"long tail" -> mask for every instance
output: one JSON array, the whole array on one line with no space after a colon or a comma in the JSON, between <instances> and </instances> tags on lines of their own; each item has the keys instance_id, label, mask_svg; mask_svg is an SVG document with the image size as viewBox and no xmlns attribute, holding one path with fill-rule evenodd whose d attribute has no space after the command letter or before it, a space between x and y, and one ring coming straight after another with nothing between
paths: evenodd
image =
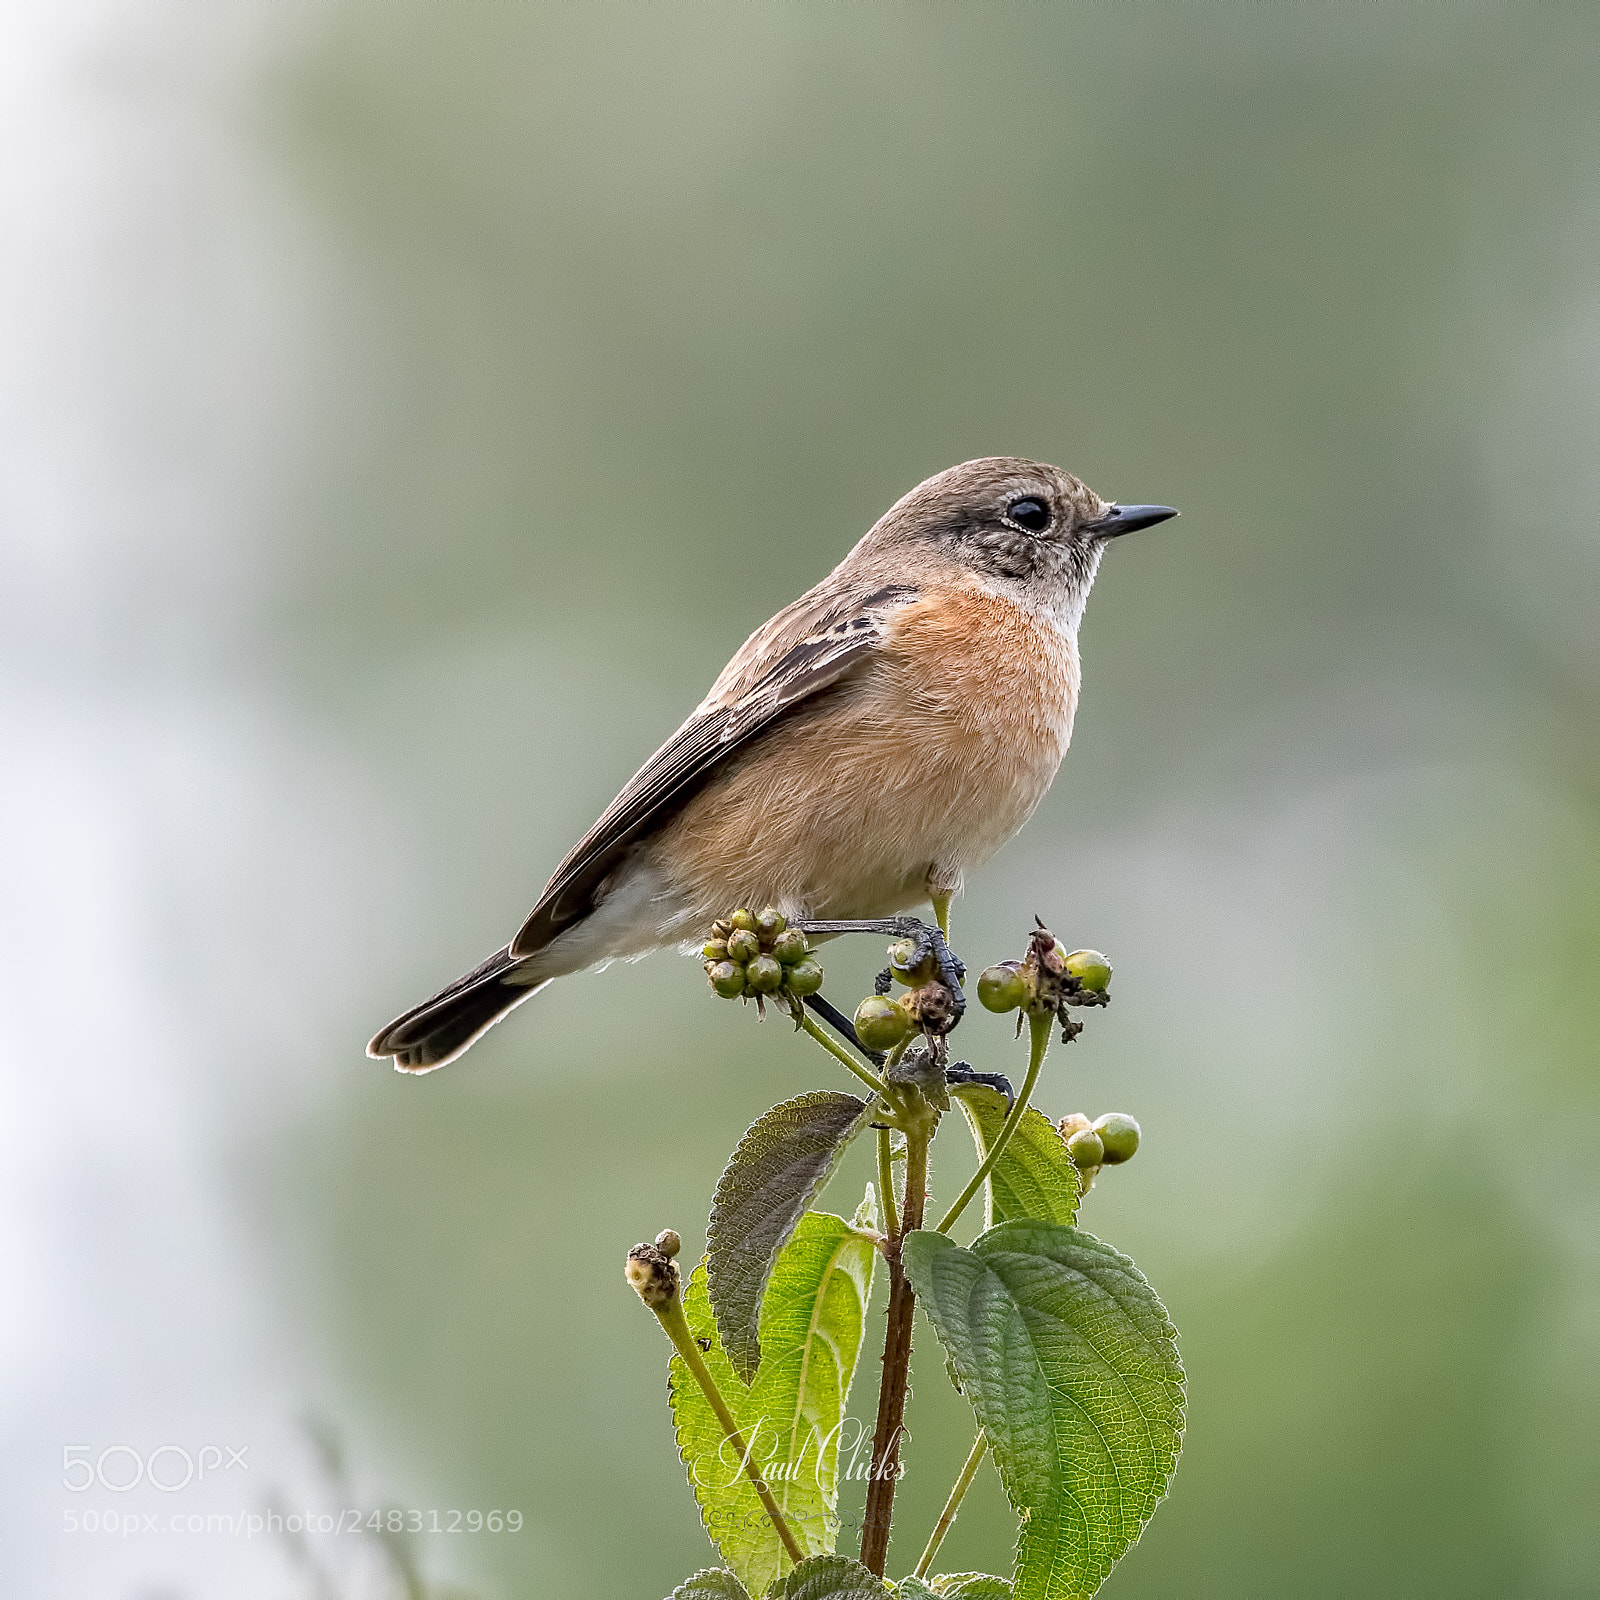
<instances>
[{"instance_id":1,"label":"long tail","mask_svg":"<svg viewBox=\"0 0 1600 1600\"><path fill-rule=\"evenodd\" d=\"M545 986L551 979L528 981L528 961L512 959L508 946L428 1000L393 1021L377 1033L367 1046L367 1055L376 1059L392 1058L397 1069L414 1073L429 1072L456 1059L494 1024Z\"/></svg>"}]
</instances>

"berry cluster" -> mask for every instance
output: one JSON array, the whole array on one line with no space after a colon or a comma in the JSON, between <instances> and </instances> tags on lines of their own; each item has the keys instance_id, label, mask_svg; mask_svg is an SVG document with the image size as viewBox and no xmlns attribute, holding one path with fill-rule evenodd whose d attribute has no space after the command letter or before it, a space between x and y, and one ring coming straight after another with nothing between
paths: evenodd
<instances>
[{"instance_id":1,"label":"berry cluster","mask_svg":"<svg viewBox=\"0 0 1600 1600\"><path fill-rule=\"evenodd\" d=\"M1094 950L1068 951L1041 925L1033 934L1027 956L1023 961L1007 961L988 967L979 977L977 990L980 1001L991 1012L1004 1013L1020 1009L1026 1015L1056 1015L1062 1023L1064 1042L1081 1030L1081 1025L1068 1017L1067 1007L1106 1005L1112 969L1106 957Z\"/></svg>"},{"instance_id":2,"label":"berry cluster","mask_svg":"<svg viewBox=\"0 0 1600 1600\"><path fill-rule=\"evenodd\" d=\"M937 1038L949 1031L957 1018L949 990L940 979L937 957L931 945L908 937L889 947L888 974L908 991L894 998L887 992L875 993L863 1000L853 1018L858 1040L870 1051L888 1051L901 1043L913 1032L920 1031ZM886 991L889 982L880 976L879 986Z\"/></svg>"},{"instance_id":3,"label":"berry cluster","mask_svg":"<svg viewBox=\"0 0 1600 1600\"><path fill-rule=\"evenodd\" d=\"M1130 1160L1137 1151L1140 1139L1140 1128L1136 1120L1125 1113L1107 1113L1092 1122L1081 1112L1062 1118L1057 1127L1066 1140L1068 1152L1074 1164L1084 1176L1085 1189L1102 1165L1116 1165Z\"/></svg>"},{"instance_id":4,"label":"berry cluster","mask_svg":"<svg viewBox=\"0 0 1600 1600\"><path fill-rule=\"evenodd\" d=\"M741 908L713 925L711 939L703 948L707 977L714 992L723 998L762 997L783 993L798 999L816 993L823 983L823 970L812 954L810 942L801 930L788 927L784 915L770 907L757 914Z\"/></svg>"}]
</instances>

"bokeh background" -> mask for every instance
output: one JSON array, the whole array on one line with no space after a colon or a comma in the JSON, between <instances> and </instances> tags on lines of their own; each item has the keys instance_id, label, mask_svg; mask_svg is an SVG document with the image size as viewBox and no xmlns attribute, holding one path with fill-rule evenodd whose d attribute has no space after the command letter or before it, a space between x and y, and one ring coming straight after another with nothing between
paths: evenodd
<instances>
[{"instance_id":1,"label":"bokeh background","mask_svg":"<svg viewBox=\"0 0 1600 1600\"><path fill-rule=\"evenodd\" d=\"M92 1600L434 1594L655 1600L710 1556L673 1456L660 1335L620 1282L625 1247L669 1223L696 1249L720 1159L766 1105L833 1075L804 1041L709 1000L695 967L671 955L559 984L450 1071L413 1082L362 1058L372 1027L481 957L515 926L554 863L754 625L820 575L895 496L952 461L1004 451L1061 461L1109 496L1178 504L1185 516L1110 553L1085 624L1086 691L1072 755L1043 811L958 903L957 944L978 964L1018 951L1032 913L1114 957L1117 1003L1046 1074L1047 1110L1132 1110L1147 1130L1140 1160L1098 1184L1084 1221L1142 1263L1181 1327L1192 1408L1174 1493L1105 1592L1140 1597L1570 1597L1600 1594L1600 1104L1595 1017L1600 985L1600 11L1591 6L284 4L15 0L0 13L0 740L4 1449L0 1550L7 1594ZM398 1554L367 1538L67 1533L64 1510L255 1512L280 1507L521 1508L521 1534L420 1537ZM924 1334L893 1571L910 1566L971 1437ZM182 1494L64 1490L62 1449L248 1448ZM988 1467L945 1550L949 1567L1005 1568L1012 1525ZM976 1015L961 1042L983 1067L1016 1068L1007 1028ZM864 993L875 950L830 956L832 992ZM960 1127L940 1144L939 1193L965 1176ZM853 1157L829 1200L848 1212L867 1173ZM853 1411L871 1416L876 1316Z\"/></svg>"}]
</instances>

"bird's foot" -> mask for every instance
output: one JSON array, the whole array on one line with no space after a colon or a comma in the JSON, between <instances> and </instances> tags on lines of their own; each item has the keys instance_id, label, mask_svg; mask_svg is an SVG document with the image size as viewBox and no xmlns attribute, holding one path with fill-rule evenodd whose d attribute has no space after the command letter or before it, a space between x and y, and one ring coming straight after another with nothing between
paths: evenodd
<instances>
[{"instance_id":1,"label":"bird's foot","mask_svg":"<svg viewBox=\"0 0 1600 1600\"><path fill-rule=\"evenodd\" d=\"M975 1083L985 1085L998 1091L1005 1097L1008 1114L1015 1102L1015 1092L1008 1078L1002 1074L978 1072L965 1062L955 1062L946 1067L946 1083L952 1086Z\"/></svg>"},{"instance_id":2,"label":"bird's foot","mask_svg":"<svg viewBox=\"0 0 1600 1600\"><path fill-rule=\"evenodd\" d=\"M910 958L900 964L913 969L929 956L933 958L939 979L950 992L954 1009L952 1028L965 1012L966 1000L963 989L966 967L952 951L942 930L913 916L880 919L798 920L791 924L808 934L828 935L858 933L877 934L910 941L913 947Z\"/></svg>"}]
</instances>

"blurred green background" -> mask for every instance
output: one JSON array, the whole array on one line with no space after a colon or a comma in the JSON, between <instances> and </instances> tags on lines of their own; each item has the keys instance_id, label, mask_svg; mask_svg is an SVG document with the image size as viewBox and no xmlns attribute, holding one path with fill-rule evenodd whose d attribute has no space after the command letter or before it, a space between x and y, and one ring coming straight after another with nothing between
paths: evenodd
<instances>
[{"instance_id":1,"label":"blurred green background","mask_svg":"<svg viewBox=\"0 0 1600 1600\"><path fill-rule=\"evenodd\" d=\"M408 1081L361 1057L370 1030L504 940L559 857L760 620L818 578L899 493L953 461L1000 452L1059 461L1110 497L1177 504L1184 519L1114 549L1082 635L1087 681L1073 752L1041 814L957 903L957 945L977 965L1017 952L1033 912L1116 961L1116 1004L1046 1071L1046 1110L1131 1110L1147 1130L1139 1161L1096 1186L1084 1222L1137 1259L1171 1307L1190 1377L1189 1431L1171 1497L1104 1592L1139 1598L1600 1596L1600 1094L1595 1023L1600 926L1600 11L1591 6L166 4L20 3L0 23L5 197L0 713L8 756L0 930L7 1050L4 1564L8 1594L95 1597L390 1595L399 1577L361 1540L69 1535L62 1508L521 1507L523 1532L414 1542L424 1580L482 1595L655 1600L710 1556L671 1446L663 1340L620 1281L625 1247L669 1223L697 1250L719 1163L755 1114L834 1073L804 1041L709 1000L695 967L671 955L557 985L448 1072ZM924 1327L891 1571L911 1565L971 1438ZM176 1495L63 1491L62 1447L201 1443L250 1439L250 1469ZM940 1564L1005 1570L1013 1525L987 1466ZM1018 1069L1007 1027L974 1015L960 1041L980 1067ZM830 992L864 993L876 949L830 956ZM968 1161L959 1125L940 1143L935 1190L952 1196ZM853 1412L870 1417L881 1322L873 1316ZM854 1156L826 1203L848 1212L868 1174Z\"/></svg>"}]
</instances>

